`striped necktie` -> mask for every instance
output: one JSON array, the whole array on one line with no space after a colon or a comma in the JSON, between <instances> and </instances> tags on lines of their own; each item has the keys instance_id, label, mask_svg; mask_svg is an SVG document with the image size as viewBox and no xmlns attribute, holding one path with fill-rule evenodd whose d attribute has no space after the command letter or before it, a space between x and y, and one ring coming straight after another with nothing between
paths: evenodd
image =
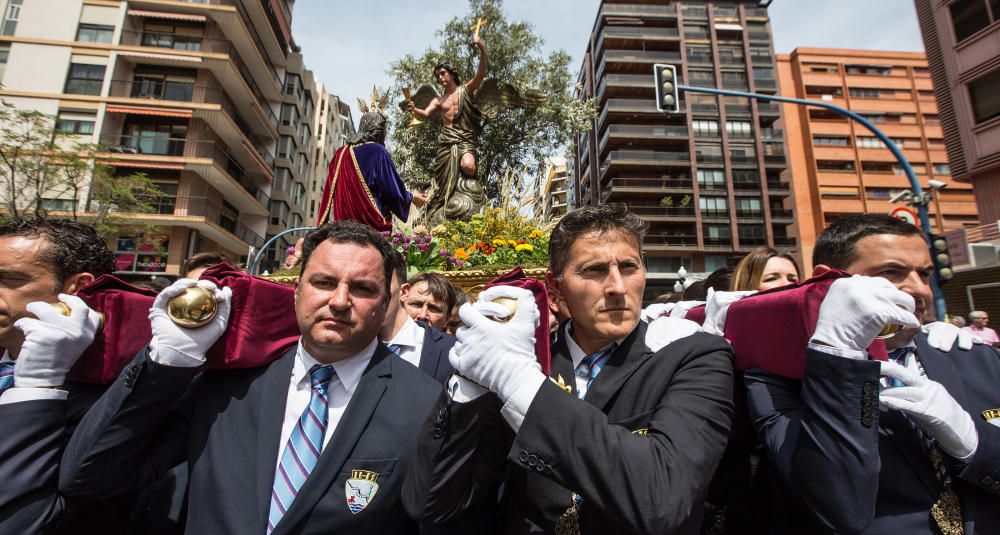
<instances>
[{"instance_id":1,"label":"striped necktie","mask_svg":"<svg viewBox=\"0 0 1000 535\"><path fill-rule=\"evenodd\" d=\"M586 387L579 390L578 394L580 399L584 399L592 383L602 369L617 347L617 343L588 356L583 359L576 369L576 376L587 378Z\"/></svg>"},{"instance_id":2,"label":"striped necktie","mask_svg":"<svg viewBox=\"0 0 1000 535\"><path fill-rule=\"evenodd\" d=\"M330 366L314 365L310 371L311 387L311 396L309 404L291 433L280 460L273 484L267 529L266 533L271 533L287 510L318 461L321 453L328 420L328 401L327 388L335 373Z\"/></svg>"},{"instance_id":3,"label":"striped necktie","mask_svg":"<svg viewBox=\"0 0 1000 535\"><path fill-rule=\"evenodd\" d=\"M1 394L14 385L14 380L15 362L4 362L0 364L0 394Z\"/></svg>"},{"instance_id":4,"label":"striped necktie","mask_svg":"<svg viewBox=\"0 0 1000 535\"><path fill-rule=\"evenodd\" d=\"M398 344L390 343L385 343L386 347L393 353L397 356L400 356L402 350L402 346Z\"/></svg>"}]
</instances>

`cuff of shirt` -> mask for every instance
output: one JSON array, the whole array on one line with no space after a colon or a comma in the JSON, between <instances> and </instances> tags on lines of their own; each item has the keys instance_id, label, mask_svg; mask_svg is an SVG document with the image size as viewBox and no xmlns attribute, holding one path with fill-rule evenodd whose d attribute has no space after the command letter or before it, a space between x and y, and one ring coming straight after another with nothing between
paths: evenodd
<instances>
[{"instance_id":1,"label":"cuff of shirt","mask_svg":"<svg viewBox=\"0 0 1000 535\"><path fill-rule=\"evenodd\" d=\"M545 375L540 372L523 383L517 388L512 396L506 402L501 409L501 414L513 431L517 432L522 424L525 417L538 391L547 379Z\"/></svg>"},{"instance_id":2,"label":"cuff of shirt","mask_svg":"<svg viewBox=\"0 0 1000 535\"><path fill-rule=\"evenodd\" d=\"M868 360L867 352L863 351L836 348L809 342L808 348L819 352L840 357L858 360Z\"/></svg>"},{"instance_id":3,"label":"cuff of shirt","mask_svg":"<svg viewBox=\"0 0 1000 535\"><path fill-rule=\"evenodd\" d=\"M448 385L448 392L453 402L466 403L474 400L489 392L486 388L468 379L457 374L453 374L449 380Z\"/></svg>"},{"instance_id":4,"label":"cuff of shirt","mask_svg":"<svg viewBox=\"0 0 1000 535\"><path fill-rule=\"evenodd\" d=\"M153 362L164 366L179 367L197 367L205 364L205 357L197 357L189 355L167 346L160 347L155 336L150 343L149 357Z\"/></svg>"},{"instance_id":5,"label":"cuff of shirt","mask_svg":"<svg viewBox=\"0 0 1000 535\"><path fill-rule=\"evenodd\" d=\"M68 396L68 392L64 390L49 388L16 387L6 390L0 397L0 405L26 401L43 400L66 400Z\"/></svg>"}]
</instances>

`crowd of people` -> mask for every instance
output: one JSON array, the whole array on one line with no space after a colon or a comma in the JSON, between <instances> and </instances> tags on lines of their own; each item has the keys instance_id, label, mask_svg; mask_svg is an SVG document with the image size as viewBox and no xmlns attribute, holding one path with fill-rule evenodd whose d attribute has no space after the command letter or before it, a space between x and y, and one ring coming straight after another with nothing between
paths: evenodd
<instances>
[{"instance_id":1,"label":"crowd of people","mask_svg":"<svg viewBox=\"0 0 1000 535\"><path fill-rule=\"evenodd\" d=\"M206 369L207 352L232 326L233 290L198 277L222 258L206 253L190 257L181 278L158 292L147 317L152 338L109 385L72 380L70 371L110 319L75 295L115 265L103 237L88 226L64 220L15 220L0 224L0 417L0 533L302 533L631 533L1000 533L1000 354L986 312L972 311L968 327L924 320L930 308L933 267L924 236L916 227L884 215L847 216L836 221L818 237L810 276L787 254L764 247L686 289L684 295L642 308L647 277L642 248L645 223L622 204L581 207L562 218L551 232L547 308L529 290L500 284L469 296L436 272L407 276L405 261L374 228L351 221L329 221L305 236L293 253L301 271L289 314L301 334L297 344L261 367ZM763 298L786 298L822 279L828 281L813 319L774 317L789 333L808 322L808 343L786 358L802 360L799 375L762 365L743 366L734 340L726 340L727 311L739 302L744 311ZM168 303L194 285L210 291L219 306L213 320L198 328L183 327L169 319ZM760 336L750 346L785 349L783 341ZM549 314L552 332L540 332L541 314ZM551 340L547 355L536 349L542 335ZM886 339L885 325L902 327Z\"/></svg>"}]
</instances>

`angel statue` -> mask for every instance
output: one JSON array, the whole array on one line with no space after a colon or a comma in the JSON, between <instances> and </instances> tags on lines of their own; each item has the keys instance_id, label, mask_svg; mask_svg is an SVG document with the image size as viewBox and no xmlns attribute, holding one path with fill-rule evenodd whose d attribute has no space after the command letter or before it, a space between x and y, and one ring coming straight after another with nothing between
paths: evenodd
<instances>
[{"instance_id":1,"label":"angel statue","mask_svg":"<svg viewBox=\"0 0 1000 535\"><path fill-rule=\"evenodd\" d=\"M509 84L493 79L486 79L488 61L485 44L477 32L472 41L479 51L478 69L473 79L462 85L457 71L451 64L444 62L435 66L433 73L438 84L442 86L444 93L439 95L432 85L424 84L409 98L398 105L419 119L440 118L443 123L437 142L437 150L433 173L434 178L428 196L426 212L431 222L443 220L468 220L480 210L485 201L483 185L477 176L477 146L484 122L496 117L502 107L507 108L521 107L530 108L544 104L549 97L534 91L520 92Z\"/></svg>"},{"instance_id":2,"label":"angel statue","mask_svg":"<svg viewBox=\"0 0 1000 535\"><path fill-rule=\"evenodd\" d=\"M359 109L363 112L357 133L347 139L347 144L336 151L329 165L328 175L321 200L317 226L336 220L351 220L366 224L380 231L392 230L392 214L404 221L408 219L411 203L419 208L427 202L427 197L417 191L409 192L398 174L392 158L384 145L387 132L387 118L383 112L388 102L388 91L380 95L375 87L369 104L358 98Z\"/></svg>"}]
</instances>

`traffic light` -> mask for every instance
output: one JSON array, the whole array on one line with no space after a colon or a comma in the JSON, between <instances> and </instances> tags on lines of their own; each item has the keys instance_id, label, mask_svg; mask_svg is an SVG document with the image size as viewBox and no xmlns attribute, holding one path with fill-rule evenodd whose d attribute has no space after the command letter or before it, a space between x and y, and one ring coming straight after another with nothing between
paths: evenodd
<instances>
[{"instance_id":1,"label":"traffic light","mask_svg":"<svg viewBox=\"0 0 1000 535\"><path fill-rule=\"evenodd\" d=\"M955 276L951 265L948 242L946 237L942 235L930 235L930 250L934 266L938 284L942 285L950 280Z\"/></svg>"},{"instance_id":2,"label":"traffic light","mask_svg":"<svg viewBox=\"0 0 1000 535\"><path fill-rule=\"evenodd\" d=\"M662 112L669 113L679 113L679 94L676 67L672 65L656 64L654 67L654 76L657 105L657 109Z\"/></svg>"}]
</instances>

